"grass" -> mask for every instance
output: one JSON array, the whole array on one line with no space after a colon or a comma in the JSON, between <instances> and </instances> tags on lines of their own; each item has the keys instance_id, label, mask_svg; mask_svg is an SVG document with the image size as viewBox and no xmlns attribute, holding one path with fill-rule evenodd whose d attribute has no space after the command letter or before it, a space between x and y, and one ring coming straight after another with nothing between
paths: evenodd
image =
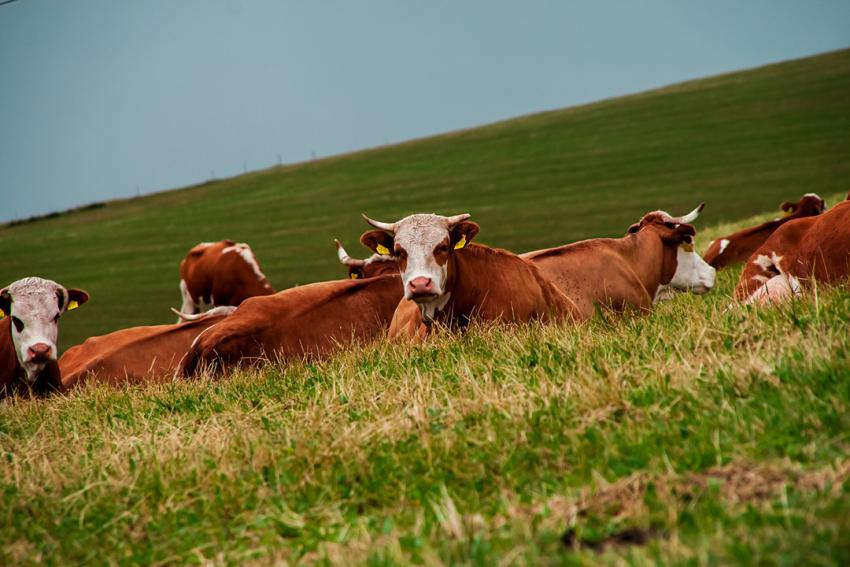
<instances>
[{"instance_id":1,"label":"grass","mask_svg":"<svg viewBox=\"0 0 850 567\"><path fill-rule=\"evenodd\" d=\"M737 221L759 211L775 210L779 202L809 191L824 193L846 192L850 170L850 49L706 79L588 105L527 116L478 128L392 146L205 183L191 188L122 201L0 230L0 246L5 252L0 268L0 283L35 274L90 291L91 303L62 321L62 348L118 328L173 321L167 307L179 305L178 263L193 244L227 237L251 243L275 288L343 276L331 240L338 237L356 254L356 237L367 227L358 216L363 211L378 219L394 219L414 211L471 212L483 228L479 240L521 252L589 237L619 235L645 211L663 208L679 215L706 200L705 223Z\"/></svg>"},{"instance_id":2,"label":"grass","mask_svg":"<svg viewBox=\"0 0 850 567\"><path fill-rule=\"evenodd\" d=\"M463 336L439 333L425 345L401 347L378 343L354 347L320 363L270 366L215 382L201 380L144 388L113 389L91 386L67 396L40 401L15 400L0 411L0 563L164 563L491 564L847 564L850 559L850 287L825 290L777 308L728 307L739 269L721 272L717 289L705 296L682 295L646 316L597 316L585 326L477 326ZM734 225L705 231L707 239Z\"/></svg>"}]
</instances>

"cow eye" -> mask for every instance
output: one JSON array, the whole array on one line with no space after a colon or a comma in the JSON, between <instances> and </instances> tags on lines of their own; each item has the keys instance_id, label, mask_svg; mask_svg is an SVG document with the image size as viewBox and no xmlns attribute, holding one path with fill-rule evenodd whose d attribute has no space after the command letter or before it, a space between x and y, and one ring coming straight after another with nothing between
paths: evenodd
<instances>
[{"instance_id":1,"label":"cow eye","mask_svg":"<svg viewBox=\"0 0 850 567\"><path fill-rule=\"evenodd\" d=\"M24 327L24 323L18 318L14 316L11 317L11 318L14 325L16 329L19 333L23 331Z\"/></svg>"},{"instance_id":2,"label":"cow eye","mask_svg":"<svg viewBox=\"0 0 850 567\"><path fill-rule=\"evenodd\" d=\"M444 243L439 244L435 249L435 253L438 254L443 254L447 252L448 252L448 245Z\"/></svg>"},{"instance_id":3,"label":"cow eye","mask_svg":"<svg viewBox=\"0 0 850 567\"><path fill-rule=\"evenodd\" d=\"M395 255L399 258L406 258L407 254L405 250L404 249L400 247L396 247L394 250Z\"/></svg>"},{"instance_id":4,"label":"cow eye","mask_svg":"<svg viewBox=\"0 0 850 567\"><path fill-rule=\"evenodd\" d=\"M664 224L666 228L670 229L674 229L677 228L678 225L676 223L670 222L665 222Z\"/></svg>"}]
</instances>

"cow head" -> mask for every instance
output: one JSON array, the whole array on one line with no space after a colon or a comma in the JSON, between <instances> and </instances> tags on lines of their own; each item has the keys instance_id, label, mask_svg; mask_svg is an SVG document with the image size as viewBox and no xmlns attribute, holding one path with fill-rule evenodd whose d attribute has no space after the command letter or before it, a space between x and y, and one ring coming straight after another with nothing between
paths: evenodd
<instances>
[{"instance_id":1,"label":"cow head","mask_svg":"<svg viewBox=\"0 0 850 567\"><path fill-rule=\"evenodd\" d=\"M646 214L640 221L629 228L628 232L632 234L644 229L654 230L666 246L673 246L676 250L676 259L675 268L668 282L658 292L657 297L667 298L671 295L667 291L688 291L699 294L705 293L714 287L716 270L705 261L695 250L695 228L689 223L697 218L704 207L704 203L686 215L679 217L674 217L663 211L657 211ZM665 275L670 272L669 266L664 266Z\"/></svg>"},{"instance_id":2,"label":"cow head","mask_svg":"<svg viewBox=\"0 0 850 567\"><path fill-rule=\"evenodd\" d=\"M450 260L455 251L467 246L479 231L477 223L467 221L469 214L462 214L448 217L431 214L413 214L394 223L384 223L370 219L364 215L364 219L377 230L366 232L361 237L361 243L379 254L391 254L397 261L404 288L405 298L425 305L443 297L447 290Z\"/></svg>"},{"instance_id":3,"label":"cow head","mask_svg":"<svg viewBox=\"0 0 850 567\"><path fill-rule=\"evenodd\" d=\"M58 322L61 315L67 311L85 303L90 298L86 292L78 289L67 289L53 281L35 277L29 277L17 281L0 291L0 308L5 315L11 318L11 332L13 344L19 361L26 373L27 382L33 383L38 375L48 363L57 359Z\"/></svg>"},{"instance_id":4,"label":"cow head","mask_svg":"<svg viewBox=\"0 0 850 567\"><path fill-rule=\"evenodd\" d=\"M801 197L799 201L795 203L788 201L783 202L779 208L788 216L802 217L813 216L820 214L826 210L826 205L824 200L815 193L807 193Z\"/></svg>"},{"instance_id":5,"label":"cow head","mask_svg":"<svg viewBox=\"0 0 850 567\"><path fill-rule=\"evenodd\" d=\"M378 276L378 275L399 273L395 257L388 254L374 254L370 257L366 259L357 259L351 258L338 240L334 240L337 250L337 254L340 262L348 268L348 275L349 279L360 279Z\"/></svg>"}]
</instances>

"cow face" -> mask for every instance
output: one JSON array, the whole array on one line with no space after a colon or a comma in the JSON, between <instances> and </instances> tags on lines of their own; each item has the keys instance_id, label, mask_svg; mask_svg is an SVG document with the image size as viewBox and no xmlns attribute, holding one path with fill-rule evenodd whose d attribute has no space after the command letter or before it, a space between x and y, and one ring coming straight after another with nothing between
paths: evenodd
<instances>
[{"instance_id":1,"label":"cow face","mask_svg":"<svg viewBox=\"0 0 850 567\"><path fill-rule=\"evenodd\" d=\"M675 247L676 251L676 264L670 280L658 290L656 297L665 299L672 296L671 291L688 291L699 294L707 293L715 285L716 270L706 262L695 252L695 228L688 223L696 219L705 205L703 203L692 212L681 217L674 217L663 211L655 211L644 216L639 223L632 225L628 232L633 234L643 229L649 229L655 231L665 245Z\"/></svg>"},{"instance_id":2,"label":"cow face","mask_svg":"<svg viewBox=\"0 0 850 567\"><path fill-rule=\"evenodd\" d=\"M449 260L455 251L466 246L480 230L477 224L466 220L471 215L465 214L448 217L431 214L414 214L394 223L383 223L364 217L376 230L364 233L361 237L361 243L379 254L389 253L396 258L404 287L405 298L424 305L444 297L449 277Z\"/></svg>"},{"instance_id":3,"label":"cow face","mask_svg":"<svg viewBox=\"0 0 850 567\"><path fill-rule=\"evenodd\" d=\"M783 202L780 207L784 212L786 216L792 216L801 217L814 216L820 214L826 210L826 205L824 200L815 193L806 193L799 201L795 203L788 201Z\"/></svg>"},{"instance_id":4,"label":"cow face","mask_svg":"<svg viewBox=\"0 0 850 567\"><path fill-rule=\"evenodd\" d=\"M11 318L11 331L12 339L18 359L26 374L26 378L31 384L48 363L57 359L58 320L63 313L85 303L89 297L85 291L74 289L69 290L53 281L35 277L20 279L0 291L0 309Z\"/></svg>"}]
</instances>

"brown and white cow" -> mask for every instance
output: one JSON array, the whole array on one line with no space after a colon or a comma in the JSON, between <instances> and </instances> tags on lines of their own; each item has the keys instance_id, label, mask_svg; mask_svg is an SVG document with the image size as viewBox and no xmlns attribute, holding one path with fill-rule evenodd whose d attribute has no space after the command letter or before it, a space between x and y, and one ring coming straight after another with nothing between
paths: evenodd
<instances>
[{"instance_id":1,"label":"brown and white cow","mask_svg":"<svg viewBox=\"0 0 850 567\"><path fill-rule=\"evenodd\" d=\"M784 224L773 233L749 258L742 273L735 291L736 299L748 303L763 303L782 300L798 294L813 280L820 284L833 284L850 276L850 201L844 200L823 214L793 220Z\"/></svg>"},{"instance_id":2,"label":"brown and white cow","mask_svg":"<svg viewBox=\"0 0 850 567\"><path fill-rule=\"evenodd\" d=\"M237 306L248 297L269 295L275 292L262 271L249 245L228 240L224 240L217 242L201 243L192 248L180 264L180 287L182 299L181 313L192 314L217 306Z\"/></svg>"},{"instance_id":3,"label":"brown and white cow","mask_svg":"<svg viewBox=\"0 0 850 567\"><path fill-rule=\"evenodd\" d=\"M84 290L68 289L53 281L35 277L29 277L17 281L0 291L0 309L5 316L0 321L0 397L17 393L21 394L30 393L41 395L53 390L61 390L61 381L57 357L58 322L62 314L85 303L90 297Z\"/></svg>"},{"instance_id":4,"label":"brown and white cow","mask_svg":"<svg viewBox=\"0 0 850 567\"><path fill-rule=\"evenodd\" d=\"M765 242L775 230L791 220L818 215L826 210L826 202L815 193L807 193L796 203L785 201L779 207L785 212L785 216L751 227L746 228L731 234L712 241L704 255L704 260L714 267L718 269L737 263L746 261L758 247Z\"/></svg>"},{"instance_id":5,"label":"brown and white cow","mask_svg":"<svg viewBox=\"0 0 850 567\"><path fill-rule=\"evenodd\" d=\"M608 238L591 239L559 247L521 254L522 258L536 266L577 304L581 320L591 317L597 305L618 310L634 307L648 311L665 286L702 293L712 289L715 279L715 270L700 260L693 250L695 228L688 223L694 220L702 209L702 205L687 215L676 218L661 210L646 214L639 222L630 227L626 236L618 239Z\"/></svg>"},{"instance_id":6,"label":"brown and white cow","mask_svg":"<svg viewBox=\"0 0 850 567\"><path fill-rule=\"evenodd\" d=\"M185 315L178 312L178 316L190 322L179 324L134 327L116 331L103 336L91 337L81 344L69 348L59 360L63 390L68 390L89 381L114 385L156 383L171 381L183 357L199 334L221 321L237 307L223 305L200 315Z\"/></svg>"},{"instance_id":7,"label":"brown and white cow","mask_svg":"<svg viewBox=\"0 0 850 567\"><path fill-rule=\"evenodd\" d=\"M389 255L389 250L382 254L376 253L365 259L357 259L351 258L338 240L334 240L337 250L337 254L340 262L348 268L348 277L351 279L360 279L387 274L398 274L398 266L396 260L393 256Z\"/></svg>"},{"instance_id":8,"label":"brown and white cow","mask_svg":"<svg viewBox=\"0 0 850 567\"><path fill-rule=\"evenodd\" d=\"M393 223L384 223L364 217L368 223L377 229L363 234L360 240L365 246L379 253L388 250L397 259L405 300L399 306L406 317L396 316L389 336L422 336L422 328L417 321L413 301L421 314L421 322L426 325L435 321L448 326L465 326L472 317L485 321L518 322L572 318L576 316L575 305L535 267L509 251L470 244L480 229L477 224L467 220L470 215L464 214L448 217L431 214L414 214Z\"/></svg>"},{"instance_id":9,"label":"brown and white cow","mask_svg":"<svg viewBox=\"0 0 850 567\"><path fill-rule=\"evenodd\" d=\"M319 358L344 345L367 340L384 335L402 294L399 275L381 275L365 279L328 281L295 287L269 296L249 298L240 305L234 313L199 336L190 349L180 369L183 376L192 376L201 369L210 368L216 372L238 365L251 365L266 360L284 361Z\"/></svg>"}]
</instances>

